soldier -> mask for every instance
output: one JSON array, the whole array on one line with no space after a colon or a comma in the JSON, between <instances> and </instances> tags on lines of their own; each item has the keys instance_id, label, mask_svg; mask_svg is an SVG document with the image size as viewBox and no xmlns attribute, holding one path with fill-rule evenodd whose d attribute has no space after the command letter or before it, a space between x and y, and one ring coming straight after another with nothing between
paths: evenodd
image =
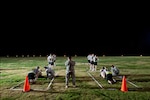
<instances>
[{"instance_id":1,"label":"soldier","mask_svg":"<svg viewBox=\"0 0 150 100\"><path fill-rule=\"evenodd\" d=\"M45 67L44 66L47 77L46 75L47 80L48 78L51 79L55 77L55 73L53 69L50 67Z\"/></svg>"},{"instance_id":2,"label":"soldier","mask_svg":"<svg viewBox=\"0 0 150 100\"><path fill-rule=\"evenodd\" d=\"M29 83L35 83L37 78L36 77L36 73L35 75L34 68L32 71L28 72L28 77Z\"/></svg>"},{"instance_id":3,"label":"soldier","mask_svg":"<svg viewBox=\"0 0 150 100\"><path fill-rule=\"evenodd\" d=\"M54 64L54 57L51 53L47 58L47 59L49 66L49 67L53 68Z\"/></svg>"},{"instance_id":4,"label":"soldier","mask_svg":"<svg viewBox=\"0 0 150 100\"><path fill-rule=\"evenodd\" d=\"M115 81L117 80L113 79L112 72L110 70L106 69L106 80L107 80L109 84L113 84L117 82Z\"/></svg>"},{"instance_id":5,"label":"soldier","mask_svg":"<svg viewBox=\"0 0 150 100\"><path fill-rule=\"evenodd\" d=\"M69 56L66 61L65 63L66 69L66 88L68 88L70 76L72 79L73 88L74 87L76 87L75 80L76 82L75 77L75 71L74 67L75 65L75 61L73 61L71 56Z\"/></svg>"},{"instance_id":6,"label":"soldier","mask_svg":"<svg viewBox=\"0 0 150 100\"><path fill-rule=\"evenodd\" d=\"M106 77L106 67L102 67L104 68L100 69L100 76L105 79Z\"/></svg>"},{"instance_id":7,"label":"soldier","mask_svg":"<svg viewBox=\"0 0 150 100\"><path fill-rule=\"evenodd\" d=\"M119 75L119 70L116 66L112 65L111 70L113 76L115 76Z\"/></svg>"}]
</instances>

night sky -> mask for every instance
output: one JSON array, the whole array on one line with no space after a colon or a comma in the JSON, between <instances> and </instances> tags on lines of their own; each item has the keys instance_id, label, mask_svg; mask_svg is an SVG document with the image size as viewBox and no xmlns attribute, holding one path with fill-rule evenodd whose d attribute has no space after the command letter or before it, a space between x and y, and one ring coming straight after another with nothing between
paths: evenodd
<instances>
[{"instance_id":1,"label":"night sky","mask_svg":"<svg viewBox=\"0 0 150 100\"><path fill-rule=\"evenodd\" d=\"M15 12L10 11L5 17L4 22L2 28L3 29L1 37L1 44L0 48L1 52L0 56L11 55L9 56L20 55L43 55L43 56L51 54L49 53L54 53L59 56L63 56L64 54L69 55L77 55L86 56L90 53L94 53L98 55L142 55L150 55L150 31L149 18L145 17L147 15L140 16L136 16L140 13L134 14L130 12L128 15L124 13L117 15L114 13L112 14L104 12L100 15L97 13L90 13L90 15L86 12L85 16L81 11L80 14L76 14L72 13L68 16L62 13L50 16L49 14L45 14L39 15L39 12L33 13L31 10L29 14L22 13L15 15Z\"/></svg>"},{"instance_id":2,"label":"night sky","mask_svg":"<svg viewBox=\"0 0 150 100\"><path fill-rule=\"evenodd\" d=\"M35 28L26 31L25 28L21 29L17 32L18 34L10 35L14 37L8 37L8 39L1 43L5 43L1 46L1 56L10 55L14 56L15 55L43 55L43 56L47 55L51 53L55 53L56 55L61 56L65 54L68 55L78 55L85 56L89 53L94 53L98 55L117 55L115 56L122 55L150 55L150 27L148 26L135 26L129 25L131 26L100 26L95 28L94 25L91 29L91 27L68 27L64 29L64 27L60 29L54 28L52 32L44 29L44 28L40 29L33 27ZM12 30L16 32L16 29ZM35 32L33 31L36 30ZM26 32L29 31L31 32Z\"/></svg>"}]
</instances>

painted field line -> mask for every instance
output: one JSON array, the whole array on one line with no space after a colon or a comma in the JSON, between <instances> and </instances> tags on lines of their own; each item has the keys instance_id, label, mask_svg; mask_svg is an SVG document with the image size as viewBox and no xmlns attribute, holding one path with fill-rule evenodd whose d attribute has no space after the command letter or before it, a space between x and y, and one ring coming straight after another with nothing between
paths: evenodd
<instances>
[{"instance_id":1,"label":"painted field line","mask_svg":"<svg viewBox=\"0 0 150 100\"><path fill-rule=\"evenodd\" d=\"M127 82L134 86L138 88L138 86L131 82L127 80Z\"/></svg>"},{"instance_id":2,"label":"painted field line","mask_svg":"<svg viewBox=\"0 0 150 100\"><path fill-rule=\"evenodd\" d=\"M53 77L49 84L46 90L48 90L52 84L52 83L54 80L54 79Z\"/></svg>"},{"instance_id":3,"label":"painted field line","mask_svg":"<svg viewBox=\"0 0 150 100\"><path fill-rule=\"evenodd\" d=\"M23 81L21 82L17 85L12 87L12 88L9 89L11 90L15 90L13 89L17 87L21 84L25 82Z\"/></svg>"},{"instance_id":4,"label":"painted field line","mask_svg":"<svg viewBox=\"0 0 150 100\"><path fill-rule=\"evenodd\" d=\"M104 88L103 87L92 75L87 71L87 72L89 75L89 77L90 75L92 79L97 83L100 88Z\"/></svg>"},{"instance_id":5,"label":"painted field line","mask_svg":"<svg viewBox=\"0 0 150 100\"><path fill-rule=\"evenodd\" d=\"M23 91L23 89L10 89L13 90L18 90Z\"/></svg>"},{"instance_id":6,"label":"painted field line","mask_svg":"<svg viewBox=\"0 0 150 100\"><path fill-rule=\"evenodd\" d=\"M138 86L131 82L127 80L126 80L128 83L138 88ZM122 79L124 77L122 76L118 76L118 78Z\"/></svg>"},{"instance_id":7,"label":"painted field line","mask_svg":"<svg viewBox=\"0 0 150 100\"><path fill-rule=\"evenodd\" d=\"M53 82L55 78L53 77L50 82L46 90L48 90L52 84L52 82ZM58 72L57 74L56 72L55 77L58 76Z\"/></svg>"},{"instance_id":8,"label":"painted field line","mask_svg":"<svg viewBox=\"0 0 150 100\"><path fill-rule=\"evenodd\" d=\"M43 89L30 89L33 91L47 91L50 87L53 81L54 81L54 77L50 82L47 88L45 89L47 90ZM14 89L17 87L24 82L24 81L18 84L18 85L11 88L9 89L12 90L18 90L23 91L23 89Z\"/></svg>"},{"instance_id":9,"label":"painted field line","mask_svg":"<svg viewBox=\"0 0 150 100\"><path fill-rule=\"evenodd\" d=\"M46 92L48 90L38 89L31 89L31 91L37 91Z\"/></svg>"},{"instance_id":10,"label":"painted field line","mask_svg":"<svg viewBox=\"0 0 150 100\"><path fill-rule=\"evenodd\" d=\"M29 91L37 91L46 92L46 90L40 89L32 89ZM18 91L23 91L23 89L11 89L14 90L18 90L16 91L20 90Z\"/></svg>"},{"instance_id":11,"label":"painted field line","mask_svg":"<svg viewBox=\"0 0 150 100\"><path fill-rule=\"evenodd\" d=\"M46 90L40 89L32 89L30 90L37 91L44 91L48 90L52 84L52 83L54 80L54 78L52 78L52 79L48 85L48 88L47 86ZM25 82L23 81L21 82L17 85L10 88L10 90L24 90L22 89L14 89L17 87L21 84ZM58 74L57 72L55 76L58 76Z\"/></svg>"}]
</instances>

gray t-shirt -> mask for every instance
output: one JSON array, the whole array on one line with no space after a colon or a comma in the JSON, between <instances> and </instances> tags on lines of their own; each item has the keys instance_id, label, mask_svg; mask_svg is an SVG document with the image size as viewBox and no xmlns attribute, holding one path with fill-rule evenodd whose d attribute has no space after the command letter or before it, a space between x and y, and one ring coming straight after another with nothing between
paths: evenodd
<instances>
[{"instance_id":1,"label":"gray t-shirt","mask_svg":"<svg viewBox=\"0 0 150 100\"><path fill-rule=\"evenodd\" d=\"M74 72L75 61L69 60L68 59L65 63L66 69L66 73L73 72Z\"/></svg>"}]
</instances>

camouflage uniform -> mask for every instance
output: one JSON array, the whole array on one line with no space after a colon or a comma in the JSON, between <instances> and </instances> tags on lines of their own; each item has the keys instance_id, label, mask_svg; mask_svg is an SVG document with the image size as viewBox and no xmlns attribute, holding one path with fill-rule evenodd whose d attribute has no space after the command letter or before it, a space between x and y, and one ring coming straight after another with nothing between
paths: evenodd
<instances>
[{"instance_id":1,"label":"camouflage uniform","mask_svg":"<svg viewBox=\"0 0 150 100\"><path fill-rule=\"evenodd\" d=\"M65 62L66 70L66 86L68 87L70 76L72 79L72 83L74 87L75 85L75 80L76 82L75 77L75 71L74 67L75 65L75 61L72 61L70 56L69 58L68 56L68 60Z\"/></svg>"}]
</instances>

